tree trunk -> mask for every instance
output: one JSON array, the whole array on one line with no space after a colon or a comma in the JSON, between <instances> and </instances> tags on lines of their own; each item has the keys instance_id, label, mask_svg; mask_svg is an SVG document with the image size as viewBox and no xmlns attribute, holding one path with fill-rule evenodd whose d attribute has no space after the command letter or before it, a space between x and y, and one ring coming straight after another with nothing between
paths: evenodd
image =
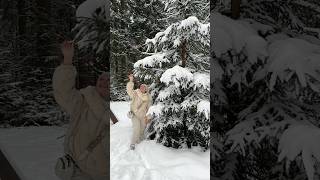
<instances>
[{"instance_id":1,"label":"tree trunk","mask_svg":"<svg viewBox=\"0 0 320 180\"><path fill-rule=\"evenodd\" d=\"M39 58L39 60L43 60L46 56L50 55L50 45L52 42L52 34L49 32L52 32L51 23L51 1L49 0L43 1L45 0L36 0L36 15L35 13L37 20L36 26L37 31L36 38L36 51L37 55ZM42 62L44 61L39 61Z\"/></svg>"},{"instance_id":2,"label":"tree trunk","mask_svg":"<svg viewBox=\"0 0 320 180\"><path fill-rule=\"evenodd\" d=\"M231 14L233 19L238 19L240 16L240 8L241 0L232 0L231 3Z\"/></svg>"},{"instance_id":3,"label":"tree trunk","mask_svg":"<svg viewBox=\"0 0 320 180\"><path fill-rule=\"evenodd\" d=\"M25 42L26 28L26 14L25 10L26 6L25 0L19 0L17 4L18 14L17 13L18 17L17 37L18 41L17 43L18 53L17 51L18 56L25 56L26 54L26 50L24 46Z\"/></svg>"},{"instance_id":4,"label":"tree trunk","mask_svg":"<svg viewBox=\"0 0 320 180\"><path fill-rule=\"evenodd\" d=\"M186 66L187 56L187 49L186 51L187 41L185 40L184 39L181 45L181 55L182 65L180 66L185 67Z\"/></svg>"}]
</instances>

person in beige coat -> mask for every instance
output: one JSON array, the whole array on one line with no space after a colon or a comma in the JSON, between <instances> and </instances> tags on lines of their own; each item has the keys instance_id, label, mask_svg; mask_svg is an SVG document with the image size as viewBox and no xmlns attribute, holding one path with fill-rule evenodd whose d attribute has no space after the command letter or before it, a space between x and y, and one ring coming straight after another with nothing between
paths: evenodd
<instances>
[{"instance_id":1,"label":"person in beige coat","mask_svg":"<svg viewBox=\"0 0 320 180\"><path fill-rule=\"evenodd\" d=\"M109 129L109 121L107 118L106 99L108 95L108 76L105 72L99 77L96 83L96 86L89 86L86 88L79 90L75 88L76 68L72 65L73 53L74 51L73 42L67 42L65 41L62 46L62 51L64 55L64 62L59 66L56 69L53 76L53 91L56 102L70 115L71 119L65 138L64 145L64 150L66 154L70 155L78 167L75 171L71 179L74 180L95 180L106 179L109 174L109 167L107 167L108 161L107 149L109 149L107 142L107 136ZM98 138L101 140L93 147L89 145Z\"/></svg>"},{"instance_id":2,"label":"person in beige coat","mask_svg":"<svg viewBox=\"0 0 320 180\"><path fill-rule=\"evenodd\" d=\"M150 94L149 94L147 85L143 84L141 84L139 89L134 90L133 74L129 74L129 81L127 84L126 89L128 94L132 101L131 100L130 109L130 113L132 113L131 118L132 119L133 131L130 148L133 150L135 149L135 144L138 144L143 138L145 128L147 123L149 122L150 118L149 116L146 116L148 110L151 105L152 100Z\"/></svg>"}]
</instances>

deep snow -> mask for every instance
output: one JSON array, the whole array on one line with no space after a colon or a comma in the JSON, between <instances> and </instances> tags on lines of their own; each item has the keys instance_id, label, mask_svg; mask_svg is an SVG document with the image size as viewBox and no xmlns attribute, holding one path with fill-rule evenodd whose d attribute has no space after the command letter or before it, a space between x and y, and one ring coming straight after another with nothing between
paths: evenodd
<instances>
[{"instance_id":1,"label":"deep snow","mask_svg":"<svg viewBox=\"0 0 320 180\"><path fill-rule=\"evenodd\" d=\"M19 176L24 180L58 180L54 173L54 167L57 157L61 156L63 152L62 141L63 143L63 138L58 139L56 138L64 134L65 128L63 127L26 127L24 128L20 128L0 129L0 148L4 153L7 158L16 170Z\"/></svg>"},{"instance_id":2,"label":"deep snow","mask_svg":"<svg viewBox=\"0 0 320 180\"><path fill-rule=\"evenodd\" d=\"M111 126L110 138L111 137L110 143L111 177L112 180L210 180L210 155L209 151L205 152L202 152L195 148L193 149L178 149L168 148L154 142L156 141L146 140L136 146L136 151L129 150L130 140L132 132L130 119L128 119L126 115L129 109L129 102L111 102L111 108L120 121L116 124Z\"/></svg>"},{"instance_id":3,"label":"deep snow","mask_svg":"<svg viewBox=\"0 0 320 180\"><path fill-rule=\"evenodd\" d=\"M210 155L209 151L203 153L196 149L174 149L165 147L152 141L145 141L138 145L135 151L130 151L129 148L131 133L132 133L131 122L126 115L130 106L128 102L111 102L111 108L120 121L116 124L111 126L110 154L111 176L112 180L210 180ZM58 180L54 173L54 166L57 158L63 154L63 145L62 147L63 138L58 139L56 138L64 134L66 127L27 127L23 128L0 129L0 147L16 170L19 176L24 180Z\"/></svg>"}]
</instances>

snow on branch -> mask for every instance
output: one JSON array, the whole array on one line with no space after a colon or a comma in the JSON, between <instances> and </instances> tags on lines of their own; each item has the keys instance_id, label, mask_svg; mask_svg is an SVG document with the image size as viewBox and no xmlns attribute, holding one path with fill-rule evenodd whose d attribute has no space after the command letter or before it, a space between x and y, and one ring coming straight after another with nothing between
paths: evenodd
<instances>
[{"instance_id":1,"label":"snow on branch","mask_svg":"<svg viewBox=\"0 0 320 180\"><path fill-rule=\"evenodd\" d=\"M204 87L202 88L209 91L210 89L210 75L206 73L194 73L194 83L195 87L193 88L202 87Z\"/></svg>"},{"instance_id":2,"label":"snow on branch","mask_svg":"<svg viewBox=\"0 0 320 180\"><path fill-rule=\"evenodd\" d=\"M148 56L143 59L139 60L134 64L134 68L145 67L155 67L157 66L161 68L163 63L168 63L169 61L166 56L168 54L174 53L172 52L174 51L169 51L167 52L157 53L150 56Z\"/></svg>"},{"instance_id":3,"label":"snow on branch","mask_svg":"<svg viewBox=\"0 0 320 180\"><path fill-rule=\"evenodd\" d=\"M184 68L178 65L175 66L165 71L162 75L160 79L161 82L168 84L172 83L177 87L179 87L185 83L180 83L181 80L185 80L189 82L192 82L193 80L193 74L186 68Z\"/></svg>"},{"instance_id":4,"label":"snow on branch","mask_svg":"<svg viewBox=\"0 0 320 180\"><path fill-rule=\"evenodd\" d=\"M262 59L267 56L267 49L266 51L267 44L266 40L259 36L256 30L249 25L249 22L243 21L236 21L232 19L222 15L218 13L213 13L213 20L214 34L213 43L214 47L213 48L216 56L219 57L233 48L238 54L243 50L247 51L249 62L256 62L258 58Z\"/></svg>"},{"instance_id":5,"label":"snow on branch","mask_svg":"<svg viewBox=\"0 0 320 180\"><path fill-rule=\"evenodd\" d=\"M295 160L298 156L302 156L302 160L306 171L307 176L309 180L314 180L315 169L314 167L316 163L315 160L319 162L320 160L320 145L319 141L320 137L320 129L312 125L298 124L300 125L293 125L288 128L283 134L280 140L279 144L279 148L280 153L278 157L279 162L285 159L290 162Z\"/></svg>"},{"instance_id":6,"label":"snow on branch","mask_svg":"<svg viewBox=\"0 0 320 180\"><path fill-rule=\"evenodd\" d=\"M158 117L162 114L162 109L163 111L164 105L161 103L157 103L159 104L152 105L149 109L147 113L147 115L154 115Z\"/></svg>"},{"instance_id":7,"label":"snow on branch","mask_svg":"<svg viewBox=\"0 0 320 180\"><path fill-rule=\"evenodd\" d=\"M320 92L320 71L319 73L320 65L319 61L320 57L320 46L313 44L301 39L290 38L288 39L276 41L269 46L270 59L268 65L268 72L272 73L270 81L269 87L272 91L278 78L282 82L286 82L296 75L299 82L302 87L306 87L308 84L315 92Z\"/></svg>"},{"instance_id":8,"label":"snow on branch","mask_svg":"<svg viewBox=\"0 0 320 180\"><path fill-rule=\"evenodd\" d=\"M153 39L147 39L145 44L147 44L148 45L147 52L152 48L153 45L155 52L157 52L158 47L162 47L162 49L168 49L173 46L174 48L179 46L182 42L182 40L199 41L205 44L209 45L210 41L209 35L210 29L210 23L204 24L200 22L199 22L198 18L194 16L190 16L190 17L181 21L168 26L166 30L161 32L158 32Z\"/></svg>"},{"instance_id":9,"label":"snow on branch","mask_svg":"<svg viewBox=\"0 0 320 180\"><path fill-rule=\"evenodd\" d=\"M92 16L96 10L100 7L106 6L107 2L106 0L87 0L81 4L77 9L76 13L76 17L81 18L92 18Z\"/></svg>"},{"instance_id":10,"label":"snow on branch","mask_svg":"<svg viewBox=\"0 0 320 180\"><path fill-rule=\"evenodd\" d=\"M199 113L203 113L205 115L206 119L210 119L210 102L206 100L201 100L197 105L197 112Z\"/></svg>"}]
</instances>

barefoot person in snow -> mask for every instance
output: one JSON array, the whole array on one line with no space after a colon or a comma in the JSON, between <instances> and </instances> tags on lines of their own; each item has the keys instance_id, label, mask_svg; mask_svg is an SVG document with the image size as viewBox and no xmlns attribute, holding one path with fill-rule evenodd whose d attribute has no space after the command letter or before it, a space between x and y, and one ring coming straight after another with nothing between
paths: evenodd
<instances>
[{"instance_id":1,"label":"barefoot person in snow","mask_svg":"<svg viewBox=\"0 0 320 180\"><path fill-rule=\"evenodd\" d=\"M53 77L53 90L55 99L57 102L71 117L70 123L65 137L64 146L64 151L66 155L58 159L55 169L55 172L57 176L64 180L98 180L106 179L109 171L109 167L107 167L107 144L106 137L109 125L109 119L107 119L106 101L108 96L108 84L109 76L105 73L101 74L96 82L96 86L89 86L86 88L79 90L75 88L76 69L72 64L74 49L73 42L64 41L61 48L64 56L64 60L62 64L56 68Z\"/></svg>"},{"instance_id":2,"label":"barefoot person in snow","mask_svg":"<svg viewBox=\"0 0 320 180\"><path fill-rule=\"evenodd\" d=\"M137 144L143 139L145 127L148 122L150 118L149 116L146 116L148 110L151 104L151 99L152 101L150 94L149 94L147 85L143 84L141 84L139 89L134 90L134 84L133 80L134 78L132 74L131 74L127 77L129 77L129 81L126 86L127 92L130 97L132 101L130 105L130 111L128 115L132 120L133 130L133 135L131 141L130 149L134 150L135 148L135 144Z\"/></svg>"}]
</instances>

